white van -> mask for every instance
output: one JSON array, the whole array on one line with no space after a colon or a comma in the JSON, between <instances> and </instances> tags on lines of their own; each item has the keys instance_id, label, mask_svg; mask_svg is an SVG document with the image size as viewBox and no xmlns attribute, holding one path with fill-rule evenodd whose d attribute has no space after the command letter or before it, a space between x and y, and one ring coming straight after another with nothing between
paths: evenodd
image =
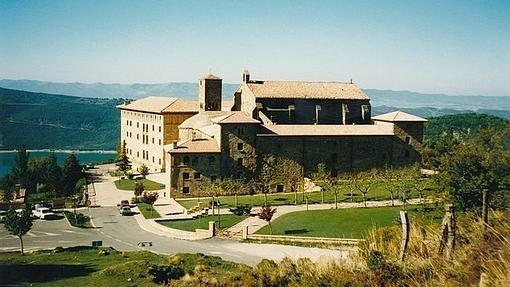
<instances>
[{"instance_id":1,"label":"white van","mask_svg":"<svg viewBox=\"0 0 510 287\"><path fill-rule=\"evenodd\" d=\"M43 207L38 207L33 211L33 215L38 218L42 219L46 219L50 218L54 216L54 214L49 208Z\"/></svg>"}]
</instances>

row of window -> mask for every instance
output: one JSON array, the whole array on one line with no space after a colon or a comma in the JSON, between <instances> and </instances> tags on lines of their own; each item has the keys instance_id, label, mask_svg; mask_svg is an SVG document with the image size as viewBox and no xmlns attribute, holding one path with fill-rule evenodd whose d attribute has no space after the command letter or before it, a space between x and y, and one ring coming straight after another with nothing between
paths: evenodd
<instances>
[{"instance_id":1,"label":"row of window","mask_svg":"<svg viewBox=\"0 0 510 287\"><path fill-rule=\"evenodd\" d=\"M137 118L145 121L149 120L157 122L162 122L162 116L153 114L143 113L128 111L123 111L123 115L125 116L129 116Z\"/></svg>"},{"instance_id":2,"label":"row of window","mask_svg":"<svg viewBox=\"0 0 510 287\"><path fill-rule=\"evenodd\" d=\"M148 160L150 159L148 151L142 150L142 159ZM126 153L129 155L133 155L133 150L128 148L126 148ZM161 158L157 158L158 164L160 165L162 164L162 160ZM156 163L156 159L153 155L152 158L152 163ZM140 153L138 150L136 153L136 157L140 158Z\"/></svg>"},{"instance_id":3,"label":"row of window","mask_svg":"<svg viewBox=\"0 0 510 287\"><path fill-rule=\"evenodd\" d=\"M148 124L142 123L142 131L145 132L149 132L149 129L150 125ZM126 120L126 125L128 126L132 126L133 124L134 123L130 120ZM162 127L160 126L158 126L158 132L161 133L162 129ZM139 122L136 122L136 128L140 128ZM154 133L155 129L155 125L152 125L152 130Z\"/></svg>"},{"instance_id":4,"label":"row of window","mask_svg":"<svg viewBox=\"0 0 510 287\"><path fill-rule=\"evenodd\" d=\"M145 144L149 144L149 136L147 135L142 135L142 143ZM126 137L132 138L132 132L126 132ZM160 139L158 139L158 145L162 146L162 140ZM155 139L156 138L152 137L152 144L155 144ZM139 140L140 136L139 134L136 134L136 139Z\"/></svg>"},{"instance_id":5,"label":"row of window","mask_svg":"<svg viewBox=\"0 0 510 287\"><path fill-rule=\"evenodd\" d=\"M190 157L188 156L184 156L183 159L182 164L187 165L191 164L190 163ZM210 156L208 159L208 161L209 165L213 165L215 163L216 159L214 156ZM193 165L197 165L199 160L200 159L196 156L194 156L191 160L191 161Z\"/></svg>"}]
</instances>

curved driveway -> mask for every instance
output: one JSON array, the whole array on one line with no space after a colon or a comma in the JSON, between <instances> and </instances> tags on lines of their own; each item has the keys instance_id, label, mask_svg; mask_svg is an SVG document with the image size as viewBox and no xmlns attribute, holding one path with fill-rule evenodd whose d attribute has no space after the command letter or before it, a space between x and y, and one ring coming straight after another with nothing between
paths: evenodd
<instances>
[{"instance_id":1,"label":"curved driveway","mask_svg":"<svg viewBox=\"0 0 510 287\"><path fill-rule=\"evenodd\" d=\"M69 226L65 220L45 221L38 220L34 222L34 226L31 232L24 239L26 250L50 249L58 246L67 247L81 245L90 245L92 240L103 240L103 246L111 246L118 250L140 250L137 244L142 241L152 241L153 247L147 247L147 250L163 254L186 253L202 253L207 255L218 256L226 260L253 265L257 264L263 258L278 260L288 257L295 259L302 257L307 257L315 261L346 258L348 252L315 248L308 248L284 245L241 243L236 240L215 238L197 241L189 241L169 238L144 231L139 226L133 217L120 216L116 208L112 207L103 207L81 211L86 214L90 212L96 229L82 229ZM19 242L17 238L8 234L2 225L0 229L0 251L13 251L19 249Z\"/></svg>"}]
</instances>

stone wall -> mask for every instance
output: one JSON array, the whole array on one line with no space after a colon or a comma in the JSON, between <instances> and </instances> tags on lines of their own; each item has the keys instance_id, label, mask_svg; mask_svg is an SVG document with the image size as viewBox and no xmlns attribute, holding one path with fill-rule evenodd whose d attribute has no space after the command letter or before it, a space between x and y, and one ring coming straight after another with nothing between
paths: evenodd
<instances>
[{"instance_id":1,"label":"stone wall","mask_svg":"<svg viewBox=\"0 0 510 287\"><path fill-rule=\"evenodd\" d=\"M221 176L224 178L228 177L235 178L242 178L251 179L255 172L257 163L255 146L256 142L257 124L221 124Z\"/></svg>"},{"instance_id":2,"label":"stone wall","mask_svg":"<svg viewBox=\"0 0 510 287\"><path fill-rule=\"evenodd\" d=\"M262 112L275 123L285 124L289 123L308 124L314 124L316 121L316 106L320 105L321 109L318 113L318 120L319 124L343 124L342 111L342 104L347 105L349 111L346 118L346 124L358 123L359 124L363 123L367 124L370 123L370 105L369 100L316 100L294 99L264 99L258 98L256 102L262 104ZM362 105L368 105L368 112L363 119L362 112ZM294 110L288 110L290 105L294 106Z\"/></svg>"},{"instance_id":3,"label":"stone wall","mask_svg":"<svg viewBox=\"0 0 510 287\"><path fill-rule=\"evenodd\" d=\"M170 179L171 188L170 192L173 197L193 197L197 196L197 187L201 182L215 180L220 178L220 153L179 153L172 155L171 168L170 174L171 180ZM182 189L188 187L189 191L184 190Z\"/></svg>"}]
</instances>

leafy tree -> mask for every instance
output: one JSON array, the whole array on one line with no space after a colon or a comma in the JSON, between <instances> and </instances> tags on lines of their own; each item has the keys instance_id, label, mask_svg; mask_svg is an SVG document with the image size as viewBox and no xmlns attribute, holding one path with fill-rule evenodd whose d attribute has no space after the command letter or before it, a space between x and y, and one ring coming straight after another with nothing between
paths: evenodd
<instances>
[{"instance_id":1,"label":"leafy tree","mask_svg":"<svg viewBox=\"0 0 510 287\"><path fill-rule=\"evenodd\" d=\"M123 141L120 149L120 153L118 155L116 163L118 170L124 173L125 175L129 169L130 171L131 165L131 163L127 155L126 147L126 143L127 142Z\"/></svg>"},{"instance_id":2,"label":"leafy tree","mask_svg":"<svg viewBox=\"0 0 510 287\"><path fill-rule=\"evenodd\" d=\"M149 170L147 166L144 164L143 164L138 168L140 169L138 169L143 178L145 179L148 174L149 174Z\"/></svg>"},{"instance_id":3,"label":"leafy tree","mask_svg":"<svg viewBox=\"0 0 510 287\"><path fill-rule=\"evenodd\" d=\"M326 165L320 162L317 166L317 170L311 175L311 179L321 187L321 203L324 203L324 193L325 189L331 189L331 178L330 174L327 169Z\"/></svg>"},{"instance_id":4,"label":"leafy tree","mask_svg":"<svg viewBox=\"0 0 510 287\"><path fill-rule=\"evenodd\" d=\"M62 171L62 186L64 195L69 196L74 195L76 188L76 184L83 176L82 169L75 155L71 154L65 161Z\"/></svg>"},{"instance_id":5,"label":"leafy tree","mask_svg":"<svg viewBox=\"0 0 510 287\"><path fill-rule=\"evenodd\" d=\"M47 186L50 192L51 192L55 195L61 195L61 185L62 171L60 167L59 165L58 167L56 155L52 152L48 157L48 161L46 165L45 180Z\"/></svg>"},{"instance_id":6,"label":"leafy tree","mask_svg":"<svg viewBox=\"0 0 510 287\"><path fill-rule=\"evenodd\" d=\"M265 220L269 225L271 235L272 233L272 228L271 221L276 211L276 208L271 208L271 206L269 205L265 205L261 207L261 210L258 215L259 218Z\"/></svg>"},{"instance_id":7,"label":"leafy tree","mask_svg":"<svg viewBox=\"0 0 510 287\"><path fill-rule=\"evenodd\" d=\"M158 199L159 195L157 192L144 192L142 199L142 202L150 205L151 207L151 216L154 209L154 207L153 206L157 199Z\"/></svg>"},{"instance_id":8,"label":"leafy tree","mask_svg":"<svg viewBox=\"0 0 510 287\"><path fill-rule=\"evenodd\" d=\"M32 224L31 212L30 207L26 206L19 215L14 208L10 208L5 218L4 223L5 228L13 235L18 237L20 241L20 250L22 255L24 251L23 240L23 236L31 230Z\"/></svg>"},{"instance_id":9,"label":"leafy tree","mask_svg":"<svg viewBox=\"0 0 510 287\"><path fill-rule=\"evenodd\" d=\"M25 188L27 184L28 178L29 176L28 171L29 153L27 153L26 149L23 145L18 151L15 158L15 165L13 169L13 174L16 178L18 184L19 183L22 188Z\"/></svg>"},{"instance_id":10,"label":"leafy tree","mask_svg":"<svg viewBox=\"0 0 510 287\"><path fill-rule=\"evenodd\" d=\"M4 176L0 178L0 188L3 192L2 198L0 200L5 201L3 202L8 202L14 199L14 194L16 186L16 177L11 173L9 173Z\"/></svg>"},{"instance_id":11,"label":"leafy tree","mask_svg":"<svg viewBox=\"0 0 510 287\"><path fill-rule=\"evenodd\" d=\"M496 202L494 199L501 197L508 197L510 184L510 149L504 145L503 139L508 136L509 130L498 131L491 129L480 130L477 136L470 140L465 145L460 145L445 156L441 157L441 185L447 191L455 205L462 210L477 210L482 209L482 220L487 226L488 222L488 213L489 205Z\"/></svg>"},{"instance_id":12,"label":"leafy tree","mask_svg":"<svg viewBox=\"0 0 510 287\"><path fill-rule=\"evenodd\" d=\"M363 199L364 207L367 207L367 199L366 197L372 187L373 183L372 181L373 179L372 173L368 172L366 173L359 173L356 175L354 177L353 183L355 188L362 194Z\"/></svg>"},{"instance_id":13,"label":"leafy tree","mask_svg":"<svg viewBox=\"0 0 510 287\"><path fill-rule=\"evenodd\" d=\"M145 189L143 182L139 181L138 181L135 183L134 194L137 198L138 197L142 195Z\"/></svg>"}]
</instances>

